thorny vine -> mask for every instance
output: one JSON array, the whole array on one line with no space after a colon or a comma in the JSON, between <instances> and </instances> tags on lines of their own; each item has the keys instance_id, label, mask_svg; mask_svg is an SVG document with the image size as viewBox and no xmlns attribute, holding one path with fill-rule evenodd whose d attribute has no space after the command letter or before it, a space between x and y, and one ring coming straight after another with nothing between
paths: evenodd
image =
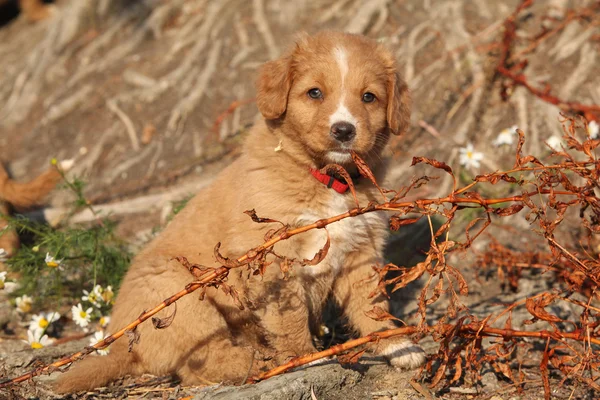
<instances>
[{"instance_id":1,"label":"thorny vine","mask_svg":"<svg viewBox=\"0 0 600 400\"><path fill-rule=\"evenodd\" d=\"M124 335L128 336L131 348L140 339L136 327L182 297L199 289L220 288L230 295L239 307L243 307L235 289L226 283L230 269L245 268L261 275L268 266L279 265L285 275L295 265L309 267L324 259L330 242L311 260L290 260L277 255L273 249L276 243L313 229L322 229L342 219L376 211L394 211L389 224L394 231L425 216L439 215L446 220L436 231L432 230L431 246L424 261L412 267L392 265L372 266L379 279L378 288L371 294L394 292L427 273L428 277L419 297L419 324L376 333L335 346L321 352L297 358L272 371L250 378L247 382L256 382L323 357L337 355L341 362L356 362L366 349L347 351L391 336L414 334L419 339L429 334L439 345L438 353L430 356L425 368L431 387L456 385L468 372L476 383L483 364L489 365L520 387L524 380L523 374L514 372L515 354L523 338L535 338L545 343L540 369L546 398L550 398L549 373L560 373L566 379L577 380L596 390L600 390L596 377L600 354L593 346L600 344L597 289L600 282L600 261L593 247L581 245L580 251L557 241L556 231L571 209L578 208L580 222L590 241L600 230L600 200L597 195L600 164L594 153L600 141L589 137L578 139L587 122L573 117L563 119L564 138L571 152L561 149L553 153L561 162L547 166L534 156L521 154L526 135L520 130L514 167L510 170L478 175L471 184L458 188L453 170L443 162L422 157L413 157L413 165L424 163L448 173L454 181L453 192L442 198L403 201L412 190L435 178L426 176L414 178L410 184L398 190L379 189L387 201L355 207L348 212L293 229L283 224L266 235L265 242L235 260L219 254L220 243L215 248L215 255L222 267L212 268L191 264L183 257L176 258L194 276L194 281L125 327L92 346L49 365L37 368L21 376L0 383L0 387L6 387L44 373L51 373L109 345ZM480 258L489 266L497 266L498 274L513 286L518 279L518 270L525 268L537 268L554 272L565 284L561 291L545 292L508 306L497 315L490 315L482 320L471 314L461 302L461 296L468 296L468 286L460 270L448 262L452 253L465 252L491 223L493 217L506 217L525 211L527 220L536 225L536 231L549 245L550 253L519 253L494 242ZM475 207L485 214L467 225L463 242L449 240L448 232L457 212ZM511 316L514 309L524 306L531 316L530 324L539 321L548 322L548 330L518 330L513 325ZM552 303L567 301L583 308L578 320L564 320L546 310ZM472 189L484 183L492 185L503 183L521 194L499 198L486 198ZM446 314L433 323L427 321L428 307L444 297L448 298ZM373 319L397 319L381 309L375 308L367 314ZM377 185L367 166L355 155L354 159L361 173ZM257 223L274 223L278 221L258 217L252 209L246 213ZM171 320L151 318L156 329L168 328ZM586 297L585 301L571 299L576 294ZM497 339L488 343L485 338ZM397 273L390 279L390 271Z\"/></svg>"}]
</instances>

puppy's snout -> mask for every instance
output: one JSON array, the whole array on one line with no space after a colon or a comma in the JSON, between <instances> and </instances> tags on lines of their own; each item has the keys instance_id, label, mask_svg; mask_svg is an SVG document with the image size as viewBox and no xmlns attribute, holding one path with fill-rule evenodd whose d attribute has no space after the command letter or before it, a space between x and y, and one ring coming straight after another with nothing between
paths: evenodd
<instances>
[{"instance_id":1,"label":"puppy's snout","mask_svg":"<svg viewBox=\"0 0 600 400\"><path fill-rule=\"evenodd\" d=\"M350 123L346 122L335 122L331 127L330 134L337 140L341 142L347 142L352 140L356 135L356 129L354 125Z\"/></svg>"}]
</instances>

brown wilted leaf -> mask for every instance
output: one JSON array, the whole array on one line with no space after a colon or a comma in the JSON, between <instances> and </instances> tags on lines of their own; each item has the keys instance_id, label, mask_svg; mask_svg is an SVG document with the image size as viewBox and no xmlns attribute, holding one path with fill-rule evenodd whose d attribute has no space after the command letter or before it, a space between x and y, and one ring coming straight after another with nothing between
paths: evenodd
<instances>
[{"instance_id":1,"label":"brown wilted leaf","mask_svg":"<svg viewBox=\"0 0 600 400\"><path fill-rule=\"evenodd\" d=\"M356 351L336 356L341 365L353 364L356 364L358 361L366 351L366 349Z\"/></svg>"},{"instance_id":2,"label":"brown wilted leaf","mask_svg":"<svg viewBox=\"0 0 600 400\"><path fill-rule=\"evenodd\" d=\"M265 233L264 240L265 242L269 241L276 236L280 236L284 234L289 229L289 225L283 225L283 226L277 229L271 229Z\"/></svg>"},{"instance_id":3,"label":"brown wilted leaf","mask_svg":"<svg viewBox=\"0 0 600 400\"><path fill-rule=\"evenodd\" d=\"M226 295L231 296L235 304L240 310L244 310L245 308L240 299L239 298L239 294L236 289L231 286L221 282L220 286L222 290Z\"/></svg>"},{"instance_id":4,"label":"brown wilted leaf","mask_svg":"<svg viewBox=\"0 0 600 400\"><path fill-rule=\"evenodd\" d=\"M438 161L434 159L430 159L426 157L413 157L412 161L411 166L413 166L420 163L425 163L439 169L442 169L452 175L453 173L452 169L446 163Z\"/></svg>"},{"instance_id":5,"label":"brown wilted leaf","mask_svg":"<svg viewBox=\"0 0 600 400\"><path fill-rule=\"evenodd\" d=\"M401 218L398 214L394 215L390 218L390 229L394 231L398 231L398 229L402 226L409 225L415 223L420 220L423 216L418 217L414 218Z\"/></svg>"},{"instance_id":6,"label":"brown wilted leaf","mask_svg":"<svg viewBox=\"0 0 600 400\"><path fill-rule=\"evenodd\" d=\"M560 322L563 320L558 317L552 314L548 313L545 309L545 307L552 303L557 296L553 294L549 293L545 293L540 296L533 298L526 298L526 308L531 315L538 319L550 322Z\"/></svg>"},{"instance_id":7,"label":"brown wilted leaf","mask_svg":"<svg viewBox=\"0 0 600 400\"><path fill-rule=\"evenodd\" d=\"M495 362L493 365L496 371L501 372L505 377L514 382L514 377L512 371L510 367L507 363L503 362Z\"/></svg>"},{"instance_id":8,"label":"brown wilted leaf","mask_svg":"<svg viewBox=\"0 0 600 400\"><path fill-rule=\"evenodd\" d=\"M429 305L437 301L441 295L442 294L444 293L443 286L444 286L444 282L441 276L438 280L438 282L434 288L433 295L428 299L427 299L425 305Z\"/></svg>"},{"instance_id":9,"label":"brown wilted leaf","mask_svg":"<svg viewBox=\"0 0 600 400\"><path fill-rule=\"evenodd\" d=\"M353 161L358 169L360 174L364 177L369 179L373 184L380 192L385 202L387 199L384 192L378 184L374 175L369 167L365 162L358 154L351 150L351 156Z\"/></svg>"},{"instance_id":10,"label":"brown wilted leaf","mask_svg":"<svg viewBox=\"0 0 600 400\"><path fill-rule=\"evenodd\" d=\"M452 170L450 166L443 162L438 161L434 159L430 159L425 157L413 157L412 161L411 166L421 163L425 163L434 167L434 168L441 169L445 171L452 177L453 181L453 188L456 189L457 182Z\"/></svg>"},{"instance_id":11,"label":"brown wilted leaf","mask_svg":"<svg viewBox=\"0 0 600 400\"><path fill-rule=\"evenodd\" d=\"M393 320L401 322L405 325L406 325L403 321L396 317L395 317L389 313L378 306L374 306L371 310L365 312L366 316L377 321L382 321Z\"/></svg>"},{"instance_id":12,"label":"brown wilted leaf","mask_svg":"<svg viewBox=\"0 0 600 400\"><path fill-rule=\"evenodd\" d=\"M488 182L493 185L500 181L503 181L511 183L518 183L521 181L517 181L517 179L505 173L494 173L481 175L476 176L474 180L478 182Z\"/></svg>"},{"instance_id":13,"label":"brown wilted leaf","mask_svg":"<svg viewBox=\"0 0 600 400\"><path fill-rule=\"evenodd\" d=\"M521 160L522 156L522 149L525 142L525 136L524 132L520 129L516 129L516 131L518 135L518 141L516 151L515 153L516 157L515 163L513 167L513 169L519 168L522 164Z\"/></svg>"},{"instance_id":14,"label":"brown wilted leaf","mask_svg":"<svg viewBox=\"0 0 600 400\"><path fill-rule=\"evenodd\" d=\"M542 380L544 388L544 400L551 400L551 395L549 377L548 363L549 361L549 347L550 339L548 339L545 350L544 351L542 360L540 364L540 369L542 377Z\"/></svg>"},{"instance_id":15,"label":"brown wilted leaf","mask_svg":"<svg viewBox=\"0 0 600 400\"><path fill-rule=\"evenodd\" d=\"M414 281L422 276L427 269L427 267L431 265L432 259L429 255L426 260L417 264L411 268L407 268L400 277L394 279L391 283L396 283L392 289L392 293L402 288L406 287L409 283Z\"/></svg>"},{"instance_id":16,"label":"brown wilted leaf","mask_svg":"<svg viewBox=\"0 0 600 400\"><path fill-rule=\"evenodd\" d=\"M228 258L221 255L219 251L219 250L221 246L221 242L218 242L215 247L214 250L214 254L217 261L218 262L222 265L228 268L234 268L240 266L240 263L236 260L232 260Z\"/></svg>"},{"instance_id":17,"label":"brown wilted leaf","mask_svg":"<svg viewBox=\"0 0 600 400\"><path fill-rule=\"evenodd\" d=\"M169 327L172 323L175 317L177 310L177 303L174 303L174 307L175 307L172 314L164 318L152 317L152 323L155 329L163 329Z\"/></svg>"},{"instance_id":18,"label":"brown wilted leaf","mask_svg":"<svg viewBox=\"0 0 600 400\"><path fill-rule=\"evenodd\" d=\"M341 166L337 164L328 164L319 171L322 173L328 174L332 171L336 173L342 177L347 183L355 201L356 207L360 207L356 193L354 184L348 172Z\"/></svg>"},{"instance_id":19,"label":"brown wilted leaf","mask_svg":"<svg viewBox=\"0 0 600 400\"><path fill-rule=\"evenodd\" d=\"M127 335L129 343L128 346L128 352L132 352L134 344L138 344L140 340L140 335L138 331L137 330L137 326L132 330L126 330L125 333Z\"/></svg>"},{"instance_id":20,"label":"brown wilted leaf","mask_svg":"<svg viewBox=\"0 0 600 400\"><path fill-rule=\"evenodd\" d=\"M186 257L180 256L173 258L187 268L190 273L197 279L199 279L210 271L214 271L214 268L201 265L197 264L192 264L188 261Z\"/></svg>"},{"instance_id":21,"label":"brown wilted leaf","mask_svg":"<svg viewBox=\"0 0 600 400\"><path fill-rule=\"evenodd\" d=\"M468 296L468 286L467 282L461 273L455 268L449 265L446 265L446 271L452 276L456 279L459 285L459 293L464 296Z\"/></svg>"},{"instance_id":22,"label":"brown wilted leaf","mask_svg":"<svg viewBox=\"0 0 600 400\"><path fill-rule=\"evenodd\" d=\"M522 164L523 165L528 163L532 163L541 166L545 165L535 157L531 155L525 157L520 160Z\"/></svg>"},{"instance_id":23,"label":"brown wilted leaf","mask_svg":"<svg viewBox=\"0 0 600 400\"><path fill-rule=\"evenodd\" d=\"M463 196L467 198L476 200L481 203L479 204L485 205L485 200L478 192L470 191L468 192L463 193Z\"/></svg>"},{"instance_id":24,"label":"brown wilted leaf","mask_svg":"<svg viewBox=\"0 0 600 400\"><path fill-rule=\"evenodd\" d=\"M255 209L250 209L252 210L248 210L244 211L245 214L250 216L253 222L260 223L279 223L283 225L285 225L279 221L267 218L262 218L257 216Z\"/></svg>"},{"instance_id":25,"label":"brown wilted leaf","mask_svg":"<svg viewBox=\"0 0 600 400\"><path fill-rule=\"evenodd\" d=\"M460 355L457 355L455 363L455 373L453 377L450 381L450 385L456 382L461 378L462 374L462 359Z\"/></svg>"},{"instance_id":26,"label":"brown wilted leaf","mask_svg":"<svg viewBox=\"0 0 600 400\"><path fill-rule=\"evenodd\" d=\"M292 258L292 260L286 257L282 257L282 258L279 264L280 270L282 273L282 279L286 280L289 276L289 272L293 265L294 260Z\"/></svg>"},{"instance_id":27,"label":"brown wilted leaf","mask_svg":"<svg viewBox=\"0 0 600 400\"><path fill-rule=\"evenodd\" d=\"M326 256L330 247L330 239L329 234L326 230L327 234L327 240L325 244L315 255L312 259L305 259L301 261L301 266L311 265L313 266L319 264Z\"/></svg>"},{"instance_id":28,"label":"brown wilted leaf","mask_svg":"<svg viewBox=\"0 0 600 400\"><path fill-rule=\"evenodd\" d=\"M521 204L514 204L514 205L504 208L495 208L493 212L497 215L502 216L509 216L517 213L523 209L525 205Z\"/></svg>"},{"instance_id":29,"label":"brown wilted leaf","mask_svg":"<svg viewBox=\"0 0 600 400\"><path fill-rule=\"evenodd\" d=\"M429 384L429 388L433 389L434 387L438 385L441 380L445 375L445 374L447 367L449 357L447 354L443 354L443 359L440 360L440 364L436 373L432 379L431 378L431 383Z\"/></svg>"}]
</instances>

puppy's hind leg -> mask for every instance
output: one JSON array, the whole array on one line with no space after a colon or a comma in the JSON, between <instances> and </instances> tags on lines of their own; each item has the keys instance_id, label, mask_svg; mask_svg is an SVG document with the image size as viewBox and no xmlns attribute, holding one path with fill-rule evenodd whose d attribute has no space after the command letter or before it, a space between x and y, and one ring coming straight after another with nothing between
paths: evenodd
<instances>
[{"instance_id":1,"label":"puppy's hind leg","mask_svg":"<svg viewBox=\"0 0 600 400\"><path fill-rule=\"evenodd\" d=\"M243 347L235 345L232 341L227 338L215 338L205 345L194 350L193 354L178 368L177 373L181 381L184 386L202 385L213 384L224 382L232 384L242 384L249 375L255 373L254 362L254 350L251 346Z\"/></svg>"}]
</instances>

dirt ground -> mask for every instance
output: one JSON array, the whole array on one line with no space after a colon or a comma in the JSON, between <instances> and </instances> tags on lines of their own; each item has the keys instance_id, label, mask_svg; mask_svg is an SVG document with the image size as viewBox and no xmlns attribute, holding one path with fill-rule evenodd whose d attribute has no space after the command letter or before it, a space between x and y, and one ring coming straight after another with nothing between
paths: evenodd
<instances>
[{"instance_id":1,"label":"dirt ground","mask_svg":"<svg viewBox=\"0 0 600 400\"><path fill-rule=\"evenodd\" d=\"M496 73L504 21L520 1L416 0L250 0L144 0L60 0L54 3L51 18L32 24L20 17L0 27L0 157L16 179L28 180L47 167L52 158L76 160L70 175L86 177L86 195L99 211L119 222L118 233L136 249L146 241L155 226L164 225L173 202L198 191L239 153L246 130L259 115L253 102L255 71L261 63L274 58L293 42L295 32L335 29L364 34L382 41L396 54L400 69L414 94L412 128L406 136L392 140L394 166L387 187L403 186L424 169L408 167L413 156L430 156L457 168L459 149L469 142L484 154L481 170L492 171L512 166L512 147L497 148L490 144L503 129L516 125L528 134L524 152L545 159L549 153L543 141L562 133L558 108L517 86L505 102L500 95L501 78ZM522 367L529 383L518 389L496 371L482 371L482 382L467 382L439 391L428 389L426 383L410 383L416 372L391 371L381 360L366 358L357 365L343 367L334 362L293 372L253 386L233 387L181 388L170 379L153 377L126 380L108 389L78 396L82 398L179 398L187 396L196 399L533 399L544 398L538 360L533 354ZM532 84L542 87L546 82L560 99L600 105L599 23L571 22L525 55L529 63L525 74ZM492 275L477 278L471 255L454 261L468 279L471 294L464 300L474 314L484 317L504 303L514 302L553 286L551 275L524 275L517 292L505 291ZM17 318L5 298L0 296L0 357L5 376L15 376L39 362L48 362L87 345L87 338L32 352L10 328ZM543 27L556 28L572 8L590 6L594 1L542 0L518 16L517 47ZM415 262L429 242L429 226L420 224L396 234L388 250L388 258L405 266ZM522 230L518 237L501 227L491 231L503 242L518 248L536 240L524 218L518 215L501 221L503 225ZM553 399L591 399L599 397L584 385L551 375ZM0 394L8 398L56 398L47 385L54 375ZM394 298L395 313L411 324L415 312L419 282ZM55 191L42 215L52 224L58 223L70 199L63 191ZM422 189L419 195L432 197L448 193L452 180L443 177L438 184ZM83 211L73 221L87 222L91 216ZM423 340L424 348L435 353L437 344ZM475 247L483 250L490 239L483 238ZM229 114L221 116L234 102L241 102ZM562 309L552 311L569 314L574 310Z\"/></svg>"}]
</instances>

